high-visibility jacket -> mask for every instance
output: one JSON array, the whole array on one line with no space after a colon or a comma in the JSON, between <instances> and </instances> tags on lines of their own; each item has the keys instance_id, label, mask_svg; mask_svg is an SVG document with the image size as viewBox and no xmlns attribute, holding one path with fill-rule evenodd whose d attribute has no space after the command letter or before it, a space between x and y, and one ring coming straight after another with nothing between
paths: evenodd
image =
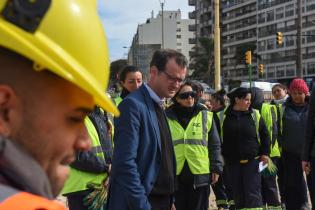
<instances>
[{"instance_id":1,"label":"high-visibility jacket","mask_svg":"<svg viewBox=\"0 0 315 210\"><path fill-rule=\"evenodd\" d=\"M189 167L192 174L210 174L210 163L208 153L208 134L211 128L212 124L213 116L212 112L207 111L203 110L191 119L186 129L185 129L174 119L168 118L168 122L170 127L175 153L177 167L176 174L179 175L183 168L185 161L187 161Z\"/></svg>"},{"instance_id":2,"label":"high-visibility jacket","mask_svg":"<svg viewBox=\"0 0 315 210\"><path fill-rule=\"evenodd\" d=\"M123 99L119 96L120 97L116 97L114 100L116 106L117 106L121 103Z\"/></svg>"},{"instance_id":3,"label":"high-visibility jacket","mask_svg":"<svg viewBox=\"0 0 315 210\"><path fill-rule=\"evenodd\" d=\"M45 210L66 210L66 208L62 205L58 203L36 195L25 192L21 192L14 189L10 187L2 185L0 185L0 210L40 210L38 209Z\"/></svg>"},{"instance_id":4,"label":"high-visibility jacket","mask_svg":"<svg viewBox=\"0 0 315 210\"><path fill-rule=\"evenodd\" d=\"M280 152L278 144L277 138L274 134L274 125L277 125L276 121L277 119L277 109L275 105L272 105L265 103L262 104L261 112L261 116L263 119L266 125L270 138L271 142L274 142L274 144L271 143L270 146L270 157L280 157Z\"/></svg>"},{"instance_id":5,"label":"high-visibility jacket","mask_svg":"<svg viewBox=\"0 0 315 210\"><path fill-rule=\"evenodd\" d=\"M62 191L62 195L63 194L85 190L87 189L86 185L91 182L97 184L101 184L106 177L108 176L105 172L99 174L87 172L75 169L75 168L70 167L70 175L66 182ZM92 152L93 152L99 157L105 160L98 133L94 125L91 120L87 117L86 116L85 122L88 132L90 136L92 147Z\"/></svg>"}]
</instances>

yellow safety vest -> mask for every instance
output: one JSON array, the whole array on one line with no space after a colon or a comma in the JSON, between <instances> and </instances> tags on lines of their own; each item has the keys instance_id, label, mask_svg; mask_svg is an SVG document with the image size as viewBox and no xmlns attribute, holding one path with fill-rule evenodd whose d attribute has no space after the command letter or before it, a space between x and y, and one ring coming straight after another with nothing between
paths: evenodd
<instances>
[{"instance_id":1,"label":"yellow safety vest","mask_svg":"<svg viewBox=\"0 0 315 210\"><path fill-rule=\"evenodd\" d=\"M261 111L261 117L263 118L267 128L270 138L270 139L272 143L273 135L273 127L274 123L273 122L271 110L273 109L276 115L276 119L277 117L277 113L276 106L265 103L263 103ZM270 157L281 157L277 139L276 141L275 139L275 143L273 147L271 143L270 145Z\"/></svg>"},{"instance_id":2,"label":"yellow safety vest","mask_svg":"<svg viewBox=\"0 0 315 210\"><path fill-rule=\"evenodd\" d=\"M108 176L106 172L99 174L87 172L86 172L70 167L70 175L66 182L62 191L62 195L63 194L85 190L88 188L86 186L88 182L89 183L101 184L106 177ZM85 124L91 139L92 148L91 150L99 157L105 160L103 152L97 131L94 126L91 120L87 117L85 119Z\"/></svg>"},{"instance_id":3,"label":"yellow safety vest","mask_svg":"<svg viewBox=\"0 0 315 210\"><path fill-rule=\"evenodd\" d=\"M116 106L117 106L121 103L123 99L119 96L120 97L116 97L114 100Z\"/></svg>"},{"instance_id":4,"label":"yellow safety vest","mask_svg":"<svg viewBox=\"0 0 315 210\"><path fill-rule=\"evenodd\" d=\"M191 119L186 129L186 131L176 120L168 118L168 122L170 127L175 153L177 167L176 174L179 175L183 168L185 161L187 161L189 167L192 174L206 174L210 173L210 163L208 153L208 134L211 128L212 124L213 117L213 113L205 110L200 112Z\"/></svg>"}]
</instances>

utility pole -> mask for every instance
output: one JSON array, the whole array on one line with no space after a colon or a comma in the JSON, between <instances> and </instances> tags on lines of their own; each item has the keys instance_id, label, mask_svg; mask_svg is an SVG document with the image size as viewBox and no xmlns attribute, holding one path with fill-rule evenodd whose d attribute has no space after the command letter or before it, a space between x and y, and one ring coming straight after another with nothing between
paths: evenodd
<instances>
[{"instance_id":1,"label":"utility pole","mask_svg":"<svg viewBox=\"0 0 315 210\"><path fill-rule=\"evenodd\" d=\"M219 8L220 2L219 0L215 0L214 2L215 12L214 37L214 45L215 55L214 53L215 61L215 90L217 91L221 89L221 77L220 60L221 56L220 49L220 12Z\"/></svg>"},{"instance_id":2,"label":"utility pole","mask_svg":"<svg viewBox=\"0 0 315 210\"><path fill-rule=\"evenodd\" d=\"M303 78L303 74L302 59L302 51L301 49L302 41L301 37L302 33L302 2L301 0L297 0L297 9L298 13L297 20L297 33L296 46L297 44L296 52L297 56L296 57L296 71L297 77Z\"/></svg>"},{"instance_id":3,"label":"utility pole","mask_svg":"<svg viewBox=\"0 0 315 210\"><path fill-rule=\"evenodd\" d=\"M162 49L164 49L164 8L165 0L159 0L161 7L161 11L162 15L161 13L162 18L161 23L162 21Z\"/></svg>"}]
</instances>

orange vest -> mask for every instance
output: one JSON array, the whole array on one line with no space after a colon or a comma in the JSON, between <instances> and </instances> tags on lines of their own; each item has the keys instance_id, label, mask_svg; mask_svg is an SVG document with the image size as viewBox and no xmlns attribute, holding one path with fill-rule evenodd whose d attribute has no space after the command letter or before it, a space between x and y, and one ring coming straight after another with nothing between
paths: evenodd
<instances>
[{"instance_id":1,"label":"orange vest","mask_svg":"<svg viewBox=\"0 0 315 210\"><path fill-rule=\"evenodd\" d=\"M0 203L0 210L34 210L38 209L45 210L66 210L66 208L60 204L58 203L39 196L24 192L20 192L18 193L13 195L9 197Z\"/></svg>"}]
</instances>

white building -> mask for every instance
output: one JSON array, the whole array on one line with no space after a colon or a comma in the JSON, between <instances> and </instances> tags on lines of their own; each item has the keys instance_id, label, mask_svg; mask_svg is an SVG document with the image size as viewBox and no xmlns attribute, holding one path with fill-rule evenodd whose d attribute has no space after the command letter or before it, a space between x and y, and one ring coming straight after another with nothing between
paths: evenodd
<instances>
[{"instance_id":1,"label":"white building","mask_svg":"<svg viewBox=\"0 0 315 210\"><path fill-rule=\"evenodd\" d=\"M189 30L189 25L194 24L194 20L188 19L181 19L181 11L179 10L177 11L163 11L163 30L164 34L163 39L162 36L162 11L156 17L152 14L151 18L147 19L145 23L138 25L137 32L134 36L133 41L128 54L128 60L130 64L139 66L143 72L148 72L149 68L149 63L153 53L156 49L158 45L163 48L162 40L164 40L164 49L174 49L179 51L183 53L189 61L189 52L194 45L195 44L189 44L189 39L195 38L194 32Z\"/></svg>"}]
</instances>

